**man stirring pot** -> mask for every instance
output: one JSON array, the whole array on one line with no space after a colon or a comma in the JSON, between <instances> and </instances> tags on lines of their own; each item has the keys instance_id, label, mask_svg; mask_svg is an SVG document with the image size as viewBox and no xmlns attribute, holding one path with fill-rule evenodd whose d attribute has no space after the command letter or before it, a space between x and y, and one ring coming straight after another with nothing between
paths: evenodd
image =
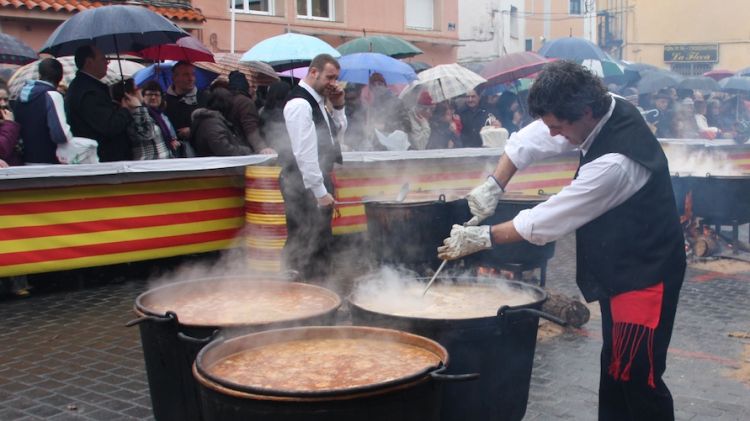
<instances>
[{"instance_id":1,"label":"man stirring pot","mask_svg":"<svg viewBox=\"0 0 750 421\"><path fill-rule=\"evenodd\" d=\"M599 420L674 420L672 396L662 379L680 290L686 266L684 243L666 158L658 142L635 107L624 99L610 95L596 76L578 64L559 60L546 66L531 88L528 101L530 112L539 119L512 136L492 175L467 196L473 218L464 226L454 225L450 236L438 250L440 259L455 259L500 244L525 240L538 245L553 241L572 231L576 231L577 283L587 302L600 301L603 342L600 365ZM478 224L493 213L506 185L515 173L536 161L575 149L580 151L580 164L574 180L559 193L536 207L520 212L513 220L491 226Z\"/></svg>"}]
</instances>

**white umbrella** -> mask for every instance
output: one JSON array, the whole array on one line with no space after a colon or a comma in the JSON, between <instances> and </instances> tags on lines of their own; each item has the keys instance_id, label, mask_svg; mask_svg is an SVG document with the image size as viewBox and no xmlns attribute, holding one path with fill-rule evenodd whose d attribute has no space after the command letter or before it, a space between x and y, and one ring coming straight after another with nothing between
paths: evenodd
<instances>
[{"instance_id":1,"label":"white umbrella","mask_svg":"<svg viewBox=\"0 0 750 421\"><path fill-rule=\"evenodd\" d=\"M420 88L428 91L434 102L440 102L460 96L475 88L480 84L485 83L487 80L481 76L458 64L443 64L423 71L418 74L418 79L410 84L400 95L402 99L417 89Z\"/></svg>"}]
</instances>

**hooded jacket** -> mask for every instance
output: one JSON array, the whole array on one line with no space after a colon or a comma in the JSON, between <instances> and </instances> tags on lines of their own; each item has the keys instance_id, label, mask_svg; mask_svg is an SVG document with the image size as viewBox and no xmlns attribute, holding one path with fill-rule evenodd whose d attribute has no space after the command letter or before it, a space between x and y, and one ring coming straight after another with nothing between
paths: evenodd
<instances>
[{"instance_id":1,"label":"hooded jacket","mask_svg":"<svg viewBox=\"0 0 750 421\"><path fill-rule=\"evenodd\" d=\"M232 125L219 111L203 108L199 108L193 112L192 117L191 131L194 147L198 156L233 156L248 155L253 153L252 149L248 146L244 145L237 134L235 133Z\"/></svg>"},{"instance_id":2,"label":"hooded jacket","mask_svg":"<svg viewBox=\"0 0 750 421\"><path fill-rule=\"evenodd\" d=\"M23 162L55 164L59 163L56 154L57 145L67 143L73 136L65 114L63 97L50 82L40 80L28 80L21 90L18 98L14 104L14 113L15 119L21 126L20 136L23 140Z\"/></svg>"}]
</instances>

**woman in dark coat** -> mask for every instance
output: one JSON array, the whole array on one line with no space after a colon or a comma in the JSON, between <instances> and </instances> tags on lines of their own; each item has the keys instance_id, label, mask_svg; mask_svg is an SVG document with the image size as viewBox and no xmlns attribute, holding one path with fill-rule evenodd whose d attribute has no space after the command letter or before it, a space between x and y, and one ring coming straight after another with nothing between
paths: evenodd
<instances>
[{"instance_id":1,"label":"woman in dark coat","mask_svg":"<svg viewBox=\"0 0 750 421\"><path fill-rule=\"evenodd\" d=\"M235 131L228 118L231 111L233 96L226 88L215 88L207 95L206 108L200 108L195 110L192 115L191 133L193 145L197 156L230 156L249 155L253 153L252 149L243 142Z\"/></svg>"}]
</instances>

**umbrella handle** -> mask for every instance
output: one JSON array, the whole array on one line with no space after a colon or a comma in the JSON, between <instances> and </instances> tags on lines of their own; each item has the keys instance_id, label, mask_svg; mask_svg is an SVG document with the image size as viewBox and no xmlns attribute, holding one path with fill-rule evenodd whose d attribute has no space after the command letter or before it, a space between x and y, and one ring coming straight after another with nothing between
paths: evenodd
<instances>
[{"instance_id":1,"label":"umbrella handle","mask_svg":"<svg viewBox=\"0 0 750 421\"><path fill-rule=\"evenodd\" d=\"M113 38L115 47L116 55L118 63L119 71L120 69L121 82L124 81L123 71L122 70L122 66L119 53L119 48L117 43L117 39L116 35L113 34Z\"/></svg>"}]
</instances>

